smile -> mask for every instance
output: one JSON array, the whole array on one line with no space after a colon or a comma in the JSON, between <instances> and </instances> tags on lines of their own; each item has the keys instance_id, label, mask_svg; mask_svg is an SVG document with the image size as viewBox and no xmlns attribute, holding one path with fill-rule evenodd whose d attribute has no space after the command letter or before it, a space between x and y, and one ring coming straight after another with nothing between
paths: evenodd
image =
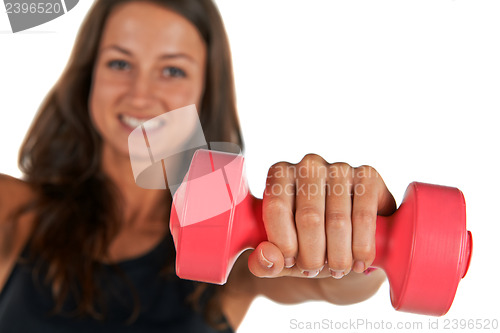
<instances>
[{"instance_id":1,"label":"smile","mask_svg":"<svg viewBox=\"0 0 500 333\"><path fill-rule=\"evenodd\" d=\"M121 113L118 117L121 122L128 127L135 129L136 128L142 125L143 125L145 130L154 130L161 127L165 124L165 120L160 117L153 118L149 119L144 118L142 119L122 114Z\"/></svg>"}]
</instances>

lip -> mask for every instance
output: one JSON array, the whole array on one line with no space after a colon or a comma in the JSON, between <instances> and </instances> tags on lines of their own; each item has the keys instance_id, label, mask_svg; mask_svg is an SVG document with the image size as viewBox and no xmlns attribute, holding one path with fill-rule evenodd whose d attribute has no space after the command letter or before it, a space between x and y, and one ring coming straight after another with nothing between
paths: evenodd
<instances>
[{"instance_id":1,"label":"lip","mask_svg":"<svg viewBox=\"0 0 500 333\"><path fill-rule=\"evenodd\" d=\"M123 115L124 116L130 117L146 121L150 119L152 119L158 116L159 116L159 114L151 115L138 114L138 115L131 113L120 113L116 116L120 119Z\"/></svg>"}]
</instances>

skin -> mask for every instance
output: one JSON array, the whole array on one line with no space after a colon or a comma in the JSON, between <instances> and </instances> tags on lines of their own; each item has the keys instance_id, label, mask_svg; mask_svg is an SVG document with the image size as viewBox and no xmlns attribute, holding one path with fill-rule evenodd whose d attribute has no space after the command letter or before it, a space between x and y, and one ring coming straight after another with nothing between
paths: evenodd
<instances>
[{"instance_id":1,"label":"skin","mask_svg":"<svg viewBox=\"0 0 500 333\"><path fill-rule=\"evenodd\" d=\"M386 277L380 269L368 275L359 274L372 264L375 256L375 222L377 214L391 214L396 208L395 202L379 174L369 166L354 168L345 163L329 163L318 155L308 154L297 164L282 162L273 165L269 170L263 201L263 217L269 240L260 244L254 252L246 252L238 259L224 288L222 303L224 313L232 326L237 329L254 297L262 295L279 302L289 304L312 300L322 300L335 304L349 304L362 301L373 295ZM142 3L129 3L117 8L111 15L104 30L94 71L89 110L94 126L103 138L102 168L118 186L124 198L125 218L122 230L110 246L108 261L117 261L139 256L154 247L165 236L168 227L164 222L170 211L163 202L164 192L139 188L134 182L128 154L127 139L131 129L124 126L119 119L122 114L147 119L190 104L198 104L203 96L207 48L195 27L180 15L154 4ZM7 214L29 197L29 188L20 181L2 175L0 182L0 243L13 240L0 249L0 291L31 231L29 222L23 222L14 228L7 223ZM23 194L14 197L13 192Z\"/></svg>"}]
</instances>

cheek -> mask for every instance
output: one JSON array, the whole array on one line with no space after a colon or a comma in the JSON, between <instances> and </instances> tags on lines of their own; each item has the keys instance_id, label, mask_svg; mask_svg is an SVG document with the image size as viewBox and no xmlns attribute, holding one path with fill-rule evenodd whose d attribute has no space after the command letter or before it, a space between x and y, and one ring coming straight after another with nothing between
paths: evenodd
<instances>
[{"instance_id":1,"label":"cheek","mask_svg":"<svg viewBox=\"0 0 500 333\"><path fill-rule=\"evenodd\" d=\"M112 87L96 77L96 79L92 87L89 98L89 109L90 117L95 128L102 134L106 126L107 120L111 115L112 108L111 110L112 101L113 97L116 93Z\"/></svg>"},{"instance_id":2,"label":"cheek","mask_svg":"<svg viewBox=\"0 0 500 333\"><path fill-rule=\"evenodd\" d=\"M164 89L163 98L172 109L176 109L182 107L192 104L196 104L198 107L201 102L201 99L203 95L203 85L197 82L189 82L188 84L184 84L177 87L175 89L169 88Z\"/></svg>"},{"instance_id":3,"label":"cheek","mask_svg":"<svg viewBox=\"0 0 500 333\"><path fill-rule=\"evenodd\" d=\"M98 87L94 87L91 92L89 98L89 110L90 118L95 129L102 135L103 131L104 123L104 119L102 109L103 107L100 94L98 93L99 89L95 89Z\"/></svg>"}]
</instances>

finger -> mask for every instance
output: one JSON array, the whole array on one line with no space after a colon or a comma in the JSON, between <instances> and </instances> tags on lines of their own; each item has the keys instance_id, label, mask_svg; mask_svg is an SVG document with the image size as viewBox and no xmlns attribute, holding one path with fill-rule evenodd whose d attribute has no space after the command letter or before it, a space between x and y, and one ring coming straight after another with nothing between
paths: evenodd
<instances>
[{"instance_id":1,"label":"finger","mask_svg":"<svg viewBox=\"0 0 500 333\"><path fill-rule=\"evenodd\" d=\"M397 207L394 197L387 187L381 176L378 173L378 179L379 189L377 215L386 216L392 215L396 211Z\"/></svg>"},{"instance_id":2,"label":"finger","mask_svg":"<svg viewBox=\"0 0 500 333\"><path fill-rule=\"evenodd\" d=\"M352 266L352 250L351 235L352 231L351 222L352 196L351 198L353 181L352 180L352 170L351 166L345 163L334 163L329 168L329 173L327 179L325 227L327 239L327 250L328 266L333 277L340 278L349 273Z\"/></svg>"},{"instance_id":3,"label":"finger","mask_svg":"<svg viewBox=\"0 0 500 333\"><path fill-rule=\"evenodd\" d=\"M284 270L284 258L280 249L274 244L266 241L259 244L255 250L251 253L248 259L248 265L249 269L255 276L260 277L275 277L282 276L287 274Z\"/></svg>"},{"instance_id":4,"label":"finger","mask_svg":"<svg viewBox=\"0 0 500 333\"><path fill-rule=\"evenodd\" d=\"M375 258L375 241L376 221L378 206L378 198L379 196L375 169L368 166L363 166L356 168L354 180L353 193L352 224L352 250L354 263L352 269L356 272L361 273L372 264Z\"/></svg>"},{"instance_id":5,"label":"finger","mask_svg":"<svg viewBox=\"0 0 500 333\"><path fill-rule=\"evenodd\" d=\"M325 265L326 240L324 220L325 208L325 194L326 162L322 158L317 155L310 154L305 156L298 166L298 170L296 182L296 202L295 221L296 225L299 251L298 250L297 264L306 277L316 277Z\"/></svg>"},{"instance_id":6,"label":"finger","mask_svg":"<svg viewBox=\"0 0 500 333\"><path fill-rule=\"evenodd\" d=\"M264 224L269 241L276 245L281 251L283 255L286 267L291 267L295 264L298 248L296 231L293 211L295 203L295 190L294 165L285 162L281 162L272 166L269 171L263 198L263 203L262 207Z\"/></svg>"}]
</instances>

